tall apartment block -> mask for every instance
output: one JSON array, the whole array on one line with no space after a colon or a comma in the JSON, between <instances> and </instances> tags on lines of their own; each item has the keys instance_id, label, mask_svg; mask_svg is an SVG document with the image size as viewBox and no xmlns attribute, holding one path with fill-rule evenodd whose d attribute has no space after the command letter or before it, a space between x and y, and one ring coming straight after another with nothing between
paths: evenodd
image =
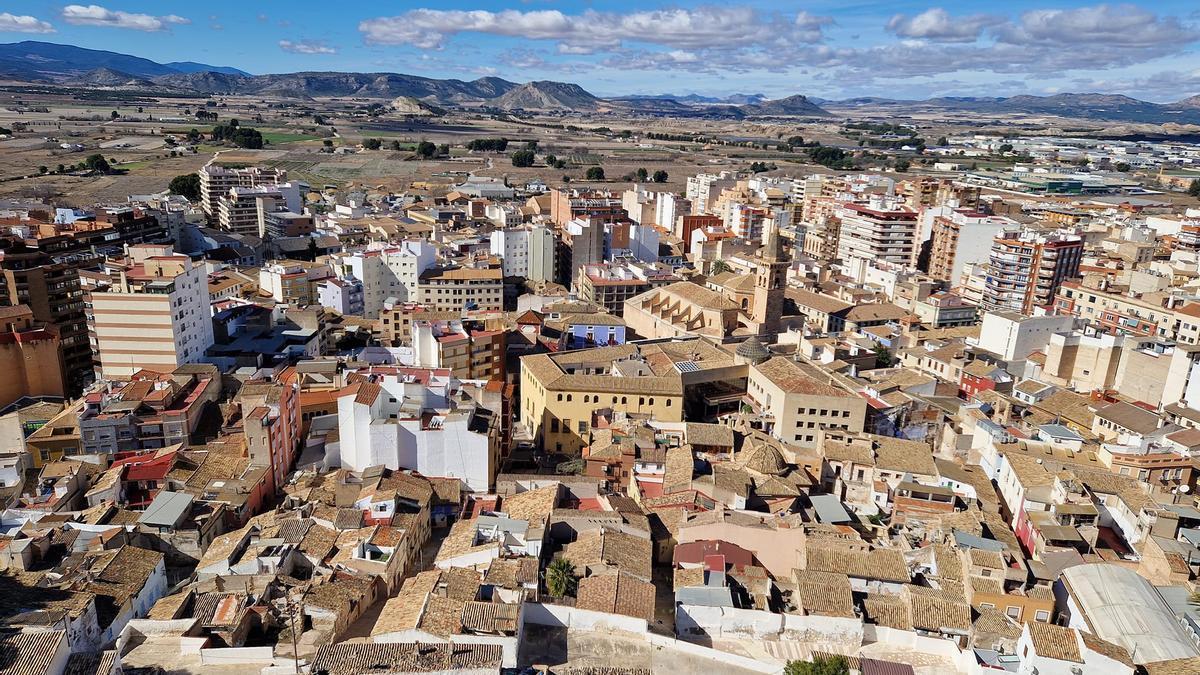
<instances>
[{"instance_id":1,"label":"tall apartment block","mask_svg":"<svg viewBox=\"0 0 1200 675\"><path fill-rule=\"evenodd\" d=\"M1029 314L1033 307L1051 305L1062 282L1078 275L1083 249L1083 239L1078 233L1068 230L1046 231L1014 230L1002 231L995 236L988 261L982 303L984 310L1009 309Z\"/></svg>"},{"instance_id":2,"label":"tall apartment block","mask_svg":"<svg viewBox=\"0 0 1200 675\"><path fill-rule=\"evenodd\" d=\"M100 365L99 376L106 379L127 379L141 369L169 373L182 364L203 362L206 351L215 341L208 299L207 277L204 266L195 264L187 256L177 255L152 256L124 271L111 287L97 289L91 294L92 323Z\"/></svg>"},{"instance_id":3,"label":"tall apartment block","mask_svg":"<svg viewBox=\"0 0 1200 675\"><path fill-rule=\"evenodd\" d=\"M287 181L287 172L281 169L265 169L256 167L244 168L229 168L214 164L203 166L199 172L201 195L201 206L210 219L215 219L219 212L219 200L227 196L231 188L250 188L281 183Z\"/></svg>"}]
</instances>

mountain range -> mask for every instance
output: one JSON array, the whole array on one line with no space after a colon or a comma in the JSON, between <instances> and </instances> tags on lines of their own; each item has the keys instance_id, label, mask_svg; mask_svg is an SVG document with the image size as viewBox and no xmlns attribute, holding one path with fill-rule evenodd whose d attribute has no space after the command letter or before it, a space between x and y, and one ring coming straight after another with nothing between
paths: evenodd
<instances>
[{"instance_id":1,"label":"mountain range","mask_svg":"<svg viewBox=\"0 0 1200 675\"><path fill-rule=\"evenodd\" d=\"M517 83L493 76L474 80L440 79L394 73L312 72L252 75L236 68L187 61L163 63L121 53L36 41L0 44L0 79L119 90L209 95L233 94L305 99L318 97L409 98L432 106L485 105L506 110L522 109L567 112L622 111L647 115L736 119L756 117L837 117L878 113L899 115L920 111L933 111L986 114L1027 114L1119 122L1200 124L1200 95L1169 103L1152 103L1120 95L1092 93L1002 97L943 97L920 100L867 97L833 100L797 95L771 100L760 94L734 94L723 98L690 94L633 95L608 98L597 97L576 84L550 81Z\"/></svg>"}]
</instances>

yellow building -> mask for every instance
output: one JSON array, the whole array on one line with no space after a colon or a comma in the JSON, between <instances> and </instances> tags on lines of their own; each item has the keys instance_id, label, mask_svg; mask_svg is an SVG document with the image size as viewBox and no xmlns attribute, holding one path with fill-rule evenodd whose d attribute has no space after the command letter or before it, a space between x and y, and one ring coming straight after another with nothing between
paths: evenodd
<instances>
[{"instance_id":1,"label":"yellow building","mask_svg":"<svg viewBox=\"0 0 1200 675\"><path fill-rule=\"evenodd\" d=\"M520 420L546 451L578 454L587 442L593 413L601 409L652 416L655 420L681 422L687 411L689 421L701 421L705 408L705 390L745 381L748 367L730 352L707 338L689 337L652 344L632 344L522 357Z\"/></svg>"}]
</instances>

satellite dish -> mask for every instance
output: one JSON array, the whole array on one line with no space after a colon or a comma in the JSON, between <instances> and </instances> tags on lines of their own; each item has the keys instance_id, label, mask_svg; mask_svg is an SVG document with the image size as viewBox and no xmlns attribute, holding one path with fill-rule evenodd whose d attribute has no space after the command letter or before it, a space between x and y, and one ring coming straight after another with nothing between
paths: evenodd
<instances>
[{"instance_id":1,"label":"satellite dish","mask_svg":"<svg viewBox=\"0 0 1200 675\"><path fill-rule=\"evenodd\" d=\"M1190 490L1190 486L1188 485L1181 485L1178 489L1180 493L1187 494Z\"/></svg>"}]
</instances>

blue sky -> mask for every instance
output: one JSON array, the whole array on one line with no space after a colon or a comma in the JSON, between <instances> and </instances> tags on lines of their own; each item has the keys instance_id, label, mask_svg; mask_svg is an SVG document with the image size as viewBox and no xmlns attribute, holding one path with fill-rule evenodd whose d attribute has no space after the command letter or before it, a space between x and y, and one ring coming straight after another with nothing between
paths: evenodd
<instances>
[{"instance_id":1,"label":"blue sky","mask_svg":"<svg viewBox=\"0 0 1200 675\"><path fill-rule=\"evenodd\" d=\"M212 0L206 3L136 0L103 0L102 4L72 4L20 0L0 5L0 41L41 40L123 52L162 61L189 60L237 67L255 73L319 70L385 71L467 79L494 74L515 81L550 79L576 82L598 95L669 93L762 93L774 98L799 93L822 97L1047 94L1072 90L1123 93L1148 100L1169 101L1200 93L1200 12L1196 3L1173 0L1119 4L1084 2L878 2L818 0L807 2L590 2L559 0L384 2L297 0L253 3Z\"/></svg>"}]
</instances>

